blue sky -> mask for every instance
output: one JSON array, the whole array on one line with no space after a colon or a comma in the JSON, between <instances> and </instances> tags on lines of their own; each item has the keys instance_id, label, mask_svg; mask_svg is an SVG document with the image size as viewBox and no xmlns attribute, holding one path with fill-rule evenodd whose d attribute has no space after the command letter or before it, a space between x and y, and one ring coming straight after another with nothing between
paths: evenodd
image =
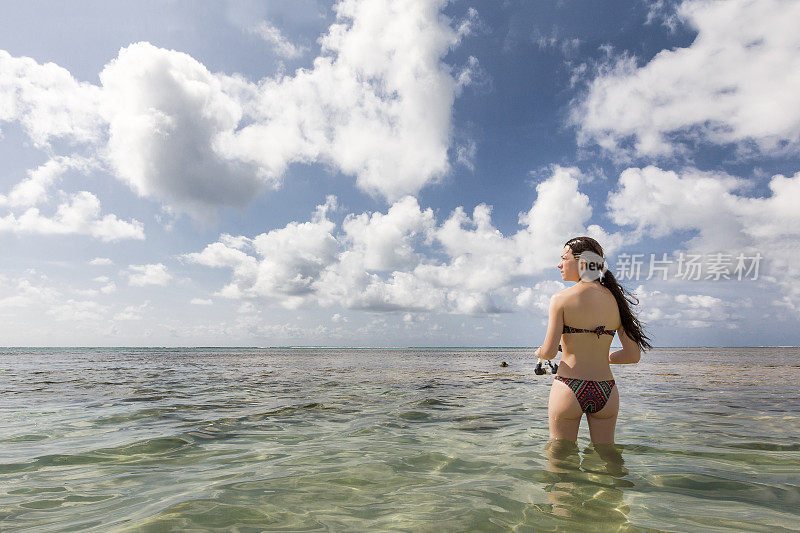
<instances>
[{"instance_id":1,"label":"blue sky","mask_svg":"<svg viewBox=\"0 0 800 533\"><path fill-rule=\"evenodd\" d=\"M303 1L288 2L147 2L21 3L4 5L0 25L0 242L4 252L0 270L0 345L243 345L432 346L539 345L544 334L548 299L563 286L556 267L564 241L585 233L599 239L615 272L629 254L643 254L645 275L622 282L640 298L639 313L656 345L797 345L800 216L795 207L800 194L800 39L792 26L800 8L788 2L531 2ZM705 269L715 253L761 257L757 279L682 279L675 270L680 253L700 257ZM650 254L673 261L666 280L645 279Z\"/></svg>"}]
</instances>

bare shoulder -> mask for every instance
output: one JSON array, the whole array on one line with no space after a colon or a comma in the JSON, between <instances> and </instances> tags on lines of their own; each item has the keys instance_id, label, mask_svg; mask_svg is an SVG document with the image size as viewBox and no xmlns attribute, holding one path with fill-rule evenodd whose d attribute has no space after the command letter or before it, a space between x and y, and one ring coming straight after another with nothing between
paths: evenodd
<instances>
[{"instance_id":1,"label":"bare shoulder","mask_svg":"<svg viewBox=\"0 0 800 533\"><path fill-rule=\"evenodd\" d=\"M580 288L577 283L573 285L569 286L557 292L556 294L566 295L570 295L575 293L579 291Z\"/></svg>"},{"instance_id":2,"label":"bare shoulder","mask_svg":"<svg viewBox=\"0 0 800 533\"><path fill-rule=\"evenodd\" d=\"M560 291L556 292L553 296L553 298L558 298L560 302L564 303L577 294L577 288L578 290L577 284L569 287L565 288Z\"/></svg>"},{"instance_id":3,"label":"bare shoulder","mask_svg":"<svg viewBox=\"0 0 800 533\"><path fill-rule=\"evenodd\" d=\"M559 291L555 293L551 296L551 302L562 304L568 300L573 293L573 287L569 287Z\"/></svg>"}]
</instances>

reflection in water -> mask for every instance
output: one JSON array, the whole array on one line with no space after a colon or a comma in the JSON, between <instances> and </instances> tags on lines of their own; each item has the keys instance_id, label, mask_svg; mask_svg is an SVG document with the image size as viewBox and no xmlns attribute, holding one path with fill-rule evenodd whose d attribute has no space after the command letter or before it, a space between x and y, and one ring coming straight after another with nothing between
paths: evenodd
<instances>
[{"instance_id":1,"label":"reflection in water","mask_svg":"<svg viewBox=\"0 0 800 533\"><path fill-rule=\"evenodd\" d=\"M629 480L620 479L629 473L624 464L621 445L611 444L592 444L585 448L581 460L577 443L569 440L553 439L547 443L545 450L548 461L547 471L545 475L548 500L552 506L551 512L554 516L577 520L585 524L593 523L605 529L611 527L626 529L629 524L627 516L630 510L624 502L622 488L634 486Z\"/></svg>"}]
</instances>

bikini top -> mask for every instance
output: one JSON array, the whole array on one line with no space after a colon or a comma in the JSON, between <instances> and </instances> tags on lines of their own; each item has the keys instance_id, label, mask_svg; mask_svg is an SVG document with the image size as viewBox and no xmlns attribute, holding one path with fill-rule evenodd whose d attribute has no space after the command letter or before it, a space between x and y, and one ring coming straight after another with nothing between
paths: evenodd
<instances>
[{"instance_id":1,"label":"bikini top","mask_svg":"<svg viewBox=\"0 0 800 533\"><path fill-rule=\"evenodd\" d=\"M601 334L607 334L612 336L616 333L615 330L606 330L603 325L599 326L594 329L584 329L576 328L564 325L563 329L563 333L573 333L588 332L597 334L597 336L599 339Z\"/></svg>"}]
</instances>

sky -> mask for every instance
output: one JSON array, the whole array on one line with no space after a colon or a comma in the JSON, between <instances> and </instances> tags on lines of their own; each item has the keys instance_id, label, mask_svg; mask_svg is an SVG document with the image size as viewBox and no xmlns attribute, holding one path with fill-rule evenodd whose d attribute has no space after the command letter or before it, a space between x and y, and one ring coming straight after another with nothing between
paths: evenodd
<instances>
[{"instance_id":1,"label":"sky","mask_svg":"<svg viewBox=\"0 0 800 533\"><path fill-rule=\"evenodd\" d=\"M634 308L655 346L736 346L799 345L800 192L800 3L788 1L651 1L293 0L218 2L76 2L2 2L0 24L0 346L539 346L545 334L549 297L567 287L556 268L565 241L585 234L601 242L608 267L640 303Z\"/></svg>"}]
</instances>

